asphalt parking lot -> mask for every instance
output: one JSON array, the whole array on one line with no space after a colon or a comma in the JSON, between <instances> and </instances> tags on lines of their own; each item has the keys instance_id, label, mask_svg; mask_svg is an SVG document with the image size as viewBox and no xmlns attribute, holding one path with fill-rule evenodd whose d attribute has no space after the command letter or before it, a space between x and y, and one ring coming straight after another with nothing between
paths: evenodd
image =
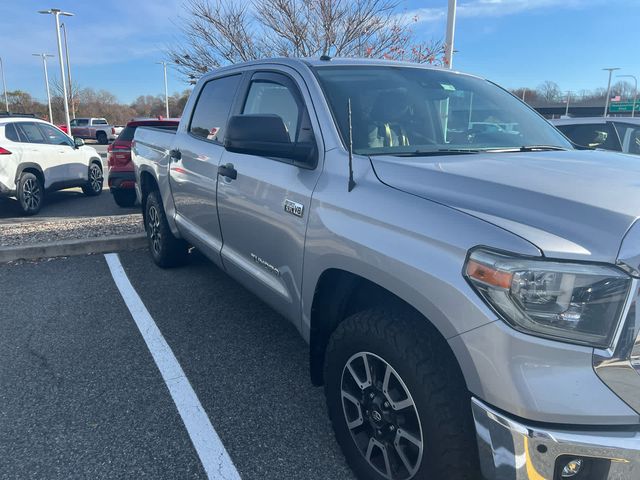
<instances>
[{"instance_id":1,"label":"asphalt parking lot","mask_svg":"<svg viewBox=\"0 0 640 480\"><path fill-rule=\"evenodd\" d=\"M149 478L160 479L207 478L207 474L166 384L125 302L103 255L86 256L0 265L0 331L0 470L0 478ZM308 374L307 348L294 327L195 251L188 266L166 271L156 267L145 250L122 253L118 257L131 283L170 348L242 479L353 479L335 442L326 412L323 390L310 385Z\"/></svg>"}]
</instances>

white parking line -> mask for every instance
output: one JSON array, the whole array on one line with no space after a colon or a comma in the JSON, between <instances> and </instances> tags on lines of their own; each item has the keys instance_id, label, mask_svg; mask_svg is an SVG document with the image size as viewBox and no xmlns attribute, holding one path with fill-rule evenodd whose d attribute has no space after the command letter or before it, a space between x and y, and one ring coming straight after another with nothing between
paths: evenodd
<instances>
[{"instance_id":1,"label":"white parking line","mask_svg":"<svg viewBox=\"0 0 640 480\"><path fill-rule=\"evenodd\" d=\"M106 254L105 257L115 283L137 326L145 341L150 352L166 384L209 479L222 480L239 480L240 476L211 423L198 398L171 349L137 293L131 284L121 264L117 254Z\"/></svg>"}]
</instances>

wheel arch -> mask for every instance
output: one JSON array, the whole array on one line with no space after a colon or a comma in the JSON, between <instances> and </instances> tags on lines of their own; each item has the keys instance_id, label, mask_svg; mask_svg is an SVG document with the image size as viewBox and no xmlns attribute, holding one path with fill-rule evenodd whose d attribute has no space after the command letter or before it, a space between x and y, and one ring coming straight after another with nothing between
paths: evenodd
<instances>
[{"instance_id":1,"label":"wheel arch","mask_svg":"<svg viewBox=\"0 0 640 480\"><path fill-rule=\"evenodd\" d=\"M45 181L45 177L44 173L42 169L38 164L31 162L25 162L18 165L16 172L15 178L16 186L19 179L23 172L27 172L32 173L38 178L41 183L43 188L46 188Z\"/></svg>"},{"instance_id":2,"label":"wheel arch","mask_svg":"<svg viewBox=\"0 0 640 480\"><path fill-rule=\"evenodd\" d=\"M311 382L318 386L323 384L323 369L326 349L331 335L343 320L358 312L381 306L409 310L413 311L417 318L424 320L424 326L430 335L437 335L442 339L449 349L464 377L460 362L446 340L446 337L428 317L422 313L420 308L409 300L401 296L375 281L357 273L337 268L330 268L323 271L316 284L310 315L309 346Z\"/></svg>"},{"instance_id":3,"label":"wheel arch","mask_svg":"<svg viewBox=\"0 0 640 480\"><path fill-rule=\"evenodd\" d=\"M139 176L140 180L140 185L141 199L140 199L143 217L143 221L144 221L146 225L146 205L147 199L150 193L154 191L160 191L158 182L152 172L145 169L140 172Z\"/></svg>"}]
</instances>

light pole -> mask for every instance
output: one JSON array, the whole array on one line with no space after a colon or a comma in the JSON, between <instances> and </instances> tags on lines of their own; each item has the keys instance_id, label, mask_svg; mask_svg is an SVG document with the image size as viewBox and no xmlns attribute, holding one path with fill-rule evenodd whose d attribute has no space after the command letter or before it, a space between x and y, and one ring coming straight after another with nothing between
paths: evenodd
<instances>
[{"instance_id":1,"label":"light pole","mask_svg":"<svg viewBox=\"0 0 640 480\"><path fill-rule=\"evenodd\" d=\"M67 128L69 133L71 132L70 118L69 113L68 99L66 85L64 63L62 48L59 17L60 15L67 16L73 16L73 14L68 12L64 12L59 9L50 9L48 10L37 11L38 13L45 14L50 14L54 16L55 20L55 26L57 41L61 80L63 92L63 101L65 113L65 119Z\"/></svg>"},{"instance_id":2,"label":"light pole","mask_svg":"<svg viewBox=\"0 0 640 480\"><path fill-rule=\"evenodd\" d=\"M527 89L528 88L524 87L522 93L522 101L525 102L525 97Z\"/></svg>"},{"instance_id":3,"label":"light pole","mask_svg":"<svg viewBox=\"0 0 640 480\"><path fill-rule=\"evenodd\" d=\"M569 111L569 107L571 91L567 91L566 102L565 118L566 117L568 117Z\"/></svg>"},{"instance_id":4,"label":"light pole","mask_svg":"<svg viewBox=\"0 0 640 480\"><path fill-rule=\"evenodd\" d=\"M75 105L74 100L73 85L72 81L70 64L67 37L67 31L66 26L63 22L60 27L62 29L64 37L64 45L66 61L68 81L69 81L69 96L71 107L71 116L75 119Z\"/></svg>"},{"instance_id":5,"label":"light pole","mask_svg":"<svg viewBox=\"0 0 640 480\"><path fill-rule=\"evenodd\" d=\"M611 86L612 72L621 69L617 67L613 68L604 68L601 70L608 71L609 75L608 84L606 98L604 113L604 117L608 116L609 103L610 99L610 92Z\"/></svg>"},{"instance_id":6,"label":"light pole","mask_svg":"<svg viewBox=\"0 0 640 480\"><path fill-rule=\"evenodd\" d=\"M0 56L0 70L2 74L2 80L3 84L4 94L6 108L7 114L9 111L9 106L7 92L6 84L2 59Z\"/></svg>"},{"instance_id":7,"label":"light pole","mask_svg":"<svg viewBox=\"0 0 640 480\"><path fill-rule=\"evenodd\" d=\"M164 80L165 96L166 118L169 118L169 100L168 93L167 72L167 62L163 61L159 62L156 62L156 64L160 64L163 66L164 74Z\"/></svg>"},{"instance_id":8,"label":"light pole","mask_svg":"<svg viewBox=\"0 0 640 480\"><path fill-rule=\"evenodd\" d=\"M52 110L50 91L49 84L48 76L47 61L47 57L55 57L49 54L43 53L34 53L33 56L38 56L42 58L43 66L44 70L44 74L46 89L48 105L49 117L49 122L53 123Z\"/></svg>"},{"instance_id":9,"label":"light pole","mask_svg":"<svg viewBox=\"0 0 640 480\"><path fill-rule=\"evenodd\" d=\"M638 91L637 92L638 84L637 77L633 75L619 75L616 77L620 78L624 77L629 78L633 78L635 83L632 110L632 117L635 117L635 108L637 97L637 95Z\"/></svg>"},{"instance_id":10,"label":"light pole","mask_svg":"<svg viewBox=\"0 0 640 480\"><path fill-rule=\"evenodd\" d=\"M452 68L453 55L454 51L454 44L455 24L456 16L457 0L448 0L448 5L447 28L446 34L445 57L445 61L448 68Z\"/></svg>"}]
</instances>

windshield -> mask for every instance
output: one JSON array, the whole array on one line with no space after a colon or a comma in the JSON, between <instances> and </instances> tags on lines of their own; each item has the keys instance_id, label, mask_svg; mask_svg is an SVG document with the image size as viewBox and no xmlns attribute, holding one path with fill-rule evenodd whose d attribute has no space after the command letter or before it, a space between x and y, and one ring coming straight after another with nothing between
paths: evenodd
<instances>
[{"instance_id":1,"label":"windshield","mask_svg":"<svg viewBox=\"0 0 640 480\"><path fill-rule=\"evenodd\" d=\"M507 92L487 81L466 75L433 69L381 66L316 67L317 74L343 139L348 139L348 101L351 100L353 149L355 153L370 155L383 154L408 154L420 152L506 150L535 146L571 149L570 143L544 119Z\"/></svg>"}]
</instances>

